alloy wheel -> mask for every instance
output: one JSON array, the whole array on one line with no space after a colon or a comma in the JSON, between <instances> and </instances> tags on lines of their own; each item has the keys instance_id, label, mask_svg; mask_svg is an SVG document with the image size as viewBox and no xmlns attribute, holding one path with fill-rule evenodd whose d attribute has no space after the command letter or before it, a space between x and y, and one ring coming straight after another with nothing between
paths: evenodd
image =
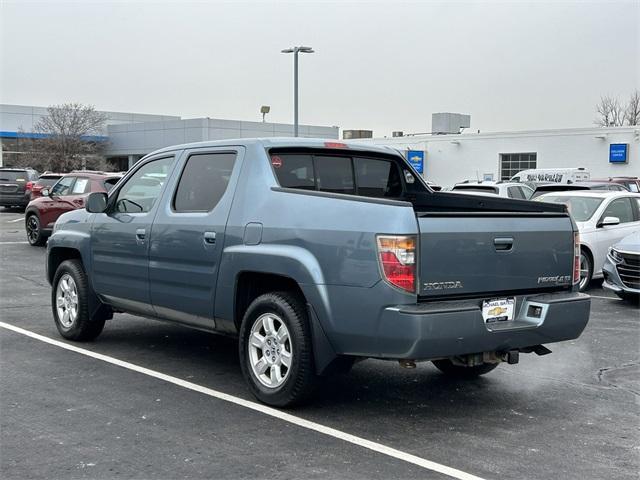
<instances>
[{"instance_id":1,"label":"alloy wheel","mask_svg":"<svg viewBox=\"0 0 640 480\"><path fill-rule=\"evenodd\" d=\"M259 316L252 326L249 339L249 360L253 373L262 385L268 388L277 388L284 384L289 375L293 358L292 346L289 331L281 318L273 313L266 313Z\"/></svg>"},{"instance_id":2,"label":"alloy wheel","mask_svg":"<svg viewBox=\"0 0 640 480\"><path fill-rule=\"evenodd\" d=\"M78 315L78 298L77 287L75 282L71 275L65 273L59 280L56 291L56 308L60 324L66 329L68 329L72 327Z\"/></svg>"}]
</instances>

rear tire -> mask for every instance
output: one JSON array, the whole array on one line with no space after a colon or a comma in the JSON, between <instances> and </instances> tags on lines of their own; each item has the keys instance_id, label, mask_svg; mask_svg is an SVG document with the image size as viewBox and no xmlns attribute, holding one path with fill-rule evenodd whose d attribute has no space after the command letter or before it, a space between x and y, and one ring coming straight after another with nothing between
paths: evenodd
<instances>
[{"instance_id":1,"label":"rear tire","mask_svg":"<svg viewBox=\"0 0 640 480\"><path fill-rule=\"evenodd\" d=\"M76 259L63 261L57 269L54 277L51 297L53 317L59 333L66 339L77 341L88 341L97 338L104 328L105 318L98 316L91 318L89 312L88 304L89 292L88 280L80 261Z\"/></svg>"},{"instance_id":2,"label":"rear tire","mask_svg":"<svg viewBox=\"0 0 640 480\"><path fill-rule=\"evenodd\" d=\"M591 281L593 274L593 262L591 259L591 257L585 250L581 249L580 254L580 274L579 291L581 292L585 291L588 287Z\"/></svg>"},{"instance_id":3,"label":"rear tire","mask_svg":"<svg viewBox=\"0 0 640 480\"><path fill-rule=\"evenodd\" d=\"M253 395L263 403L278 407L287 407L299 404L308 399L314 392L317 382L315 373L311 334L306 311L304 304L298 297L288 292L266 293L256 298L249 306L242 321L239 339L239 354L242 373Z\"/></svg>"},{"instance_id":4,"label":"rear tire","mask_svg":"<svg viewBox=\"0 0 640 480\"><path fill-rule=\"evenodd\" d=\"M476 366L468 367L456 365L449 359L443 359L441 360L434 360L432 363L443 373L450 376L458 378L474 378L489 373L498 367L499 363L486 363Z\"/></svg>"},{"instance_id":5,"label":"rear tire","mask_svg":"<svg viewBox=\"0 0 640 480\"><path fill-rule=\"evenodd\" d=\"M25 223L25 227L28 241L31 246L43 246L46 242L46 237L43 235L40 223L39 217L35 214L29 214L26 219Z\"/></svg>"}]
</instances>

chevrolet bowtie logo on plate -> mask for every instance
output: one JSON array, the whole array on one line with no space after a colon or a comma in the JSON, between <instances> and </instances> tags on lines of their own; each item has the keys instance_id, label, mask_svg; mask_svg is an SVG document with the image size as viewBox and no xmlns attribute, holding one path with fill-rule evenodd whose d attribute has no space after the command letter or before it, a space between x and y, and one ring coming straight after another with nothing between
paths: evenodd
<instances>
[{"instance_id":1,"label":"chevrolet bowtie logo on plate","mask_svg":"<svg viewBox=\"0 0 640 480\"><path fill-rule=\"evenodd\" d=\"M502 314L507 312L507 309L503 307L497 306L488 311L488 314L492 316L498 316Z\"/></svg>"}]
</instances>

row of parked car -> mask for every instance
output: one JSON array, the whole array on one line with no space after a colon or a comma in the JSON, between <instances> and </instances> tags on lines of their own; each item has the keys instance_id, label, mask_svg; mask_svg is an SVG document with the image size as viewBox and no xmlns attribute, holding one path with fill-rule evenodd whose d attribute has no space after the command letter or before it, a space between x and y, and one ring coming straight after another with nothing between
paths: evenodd
<instances>
[{"instance_id":1,"label":"row of parked car","mask_svg":"<svg viewBox=\"0 0 640 480\"><path fill-rule=\"evenodd\" d=\"M605 180L594 180L564 184L548 182L461 182L452 188L451 193L467 195L497 196L521 200L535 200L566 205L577 224L581 235L580 274L580 290L585 291L593 279L604 278L604 286L624 297L640 295L640 195L633 192L640 191L640 180L636 177L616 177ZM68 211L84 207L86 197L93 192L108 192L121 177L123 173L110 173L91 171L76 171L66 174L46 172L40 176L33 169L17 169L1 168L0 173L0 205L25 207L25 228L29 244L36 246L44 245L58 217ZM148 178L149 189L160 183L158 179ZM628 236L621 247L615 245Z\"/></svg>"},{"instance_id":2,"label":"row of parked car","mask_svg":"<svg viewBox=\"0 0 640 480\"><path fill-rule=\"evenodd\" d=\"M108 192L122 176L122 173L112 173L84 170L76 171L66 174L47 172L40 174L35 170L28 168L0 168L0 205L9 208L14 207L25 208L25 226L28 242L34 246L45 245L47 237L51 234L54 225L59 216L68 211L84 207L86 197L93 192Z\"/></svg>"},{"instance_id":3,"label":"row of parked car","mask_svg":"<svg viewBox=\"0 0 640 480\"><path fill-rule=\"evenodd\" d=\"M593 279L604 278L603 286L613 291L621 297L635 299L640 295L640 193L640 180L636 177L611 177L607 179L586 180L569 183L545 182L519 182L467 181L456 184L451 190L452 193L468 195L497 196L516 199L565 204L577 224L580 234L581 245L580 260L580 291L586 290Z\"/></svg>"}]
</instances>

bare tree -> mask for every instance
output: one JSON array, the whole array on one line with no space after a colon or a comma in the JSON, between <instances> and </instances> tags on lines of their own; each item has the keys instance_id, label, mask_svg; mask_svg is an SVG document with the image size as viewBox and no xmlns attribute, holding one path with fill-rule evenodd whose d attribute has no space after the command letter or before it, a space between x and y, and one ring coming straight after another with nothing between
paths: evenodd
<instances>
[{"instance_id":1,"label":"bare tree","mask_svg":"<svg viewBox=\"0 0 640 480\"><path fill-rule=\"evenodd\" d=\"M601 97L600 101L596 106L597 117L594 121L595 124L603 127L610 126L621 126L624 124L625 114L625 110L617 98L607 95Z\"/></svg>"},{"instance_id":2,"label":"bare tree","mask_svg":"<svg viewBox=\"0 0 640 480\"><path fill-rule=\"evenodd\" d=\"M627 125L631 126L640 125L640 91L636 89L631 95L625 111L624 119L625 119Z\"/></svg>"},{"instance_id":3,"label":"bare tree","mask_svg":"<svg viewBox=\"0 0 640 480\"><path fill-rule=\"evenodd\" d=\"M99 137L102 133L107 117L104 113L98 112L91 106L74 103L68 103L49 107L46 115L42 117L34 126L33 132L39 137L33 141L33 150L26 160L35 168L60 172L67 172L74 169L87 168L99 169L107 164L101 154L105 142Z\"/></svg>"}]
</instances>

